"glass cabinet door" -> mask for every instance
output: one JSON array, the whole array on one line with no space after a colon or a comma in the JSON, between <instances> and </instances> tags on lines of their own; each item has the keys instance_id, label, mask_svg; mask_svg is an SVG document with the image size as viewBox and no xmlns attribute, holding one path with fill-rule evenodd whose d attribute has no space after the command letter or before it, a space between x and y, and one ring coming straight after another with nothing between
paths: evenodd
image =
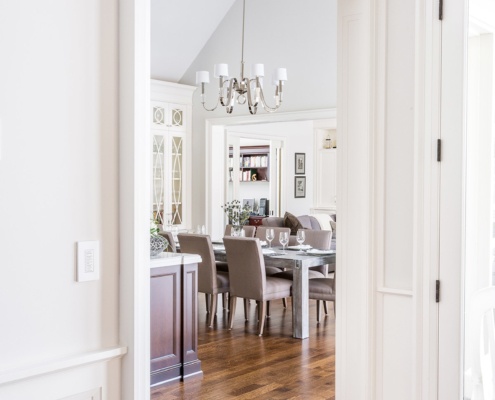
<instances>
[{"instance_id":1,"label":"glass cabinet door","mask_svg":"<svg viewBox=\"0 0 495 400\"><path fill-rule=\"evenodd\" d=\"M183 138L180 136L171 136L171 161L172 165L171 170L171 201L172 223L174 225L181 225L183 221Z\"/></svg>"}]
</instances>

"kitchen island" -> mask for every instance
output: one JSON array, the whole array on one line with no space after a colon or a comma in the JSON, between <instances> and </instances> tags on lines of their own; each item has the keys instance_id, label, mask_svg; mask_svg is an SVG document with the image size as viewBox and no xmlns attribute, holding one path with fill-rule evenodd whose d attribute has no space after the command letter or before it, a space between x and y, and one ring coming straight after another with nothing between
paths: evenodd
<instances>
[{"instance_id":1,"label":"kitchen island","mask_svg":"<svg viewBox=\"0 0 495 400\"><path fill-rule=\"evenodd\" d=\"M176 253L163 253L150 259L150 315L151 347L150 351L151 369L151 387L194 377L202 377L201 362L198 358L197 351L198 344L197 331L198 318L197 314L198 292L197 282L198 264L201 260L200 255Z\"/></svg>"}]
</instances>

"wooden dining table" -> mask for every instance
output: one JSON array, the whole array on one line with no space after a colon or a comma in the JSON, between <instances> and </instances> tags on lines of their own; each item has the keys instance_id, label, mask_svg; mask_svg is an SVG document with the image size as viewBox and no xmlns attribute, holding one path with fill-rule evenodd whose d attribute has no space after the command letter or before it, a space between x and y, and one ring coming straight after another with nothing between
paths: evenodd
<instances>
[{"instance_id":1,"label":"wooden dining table","mask_svg":"<svg viewBox=\"0 0 495 400\"><path fill-rule=\"evenodd\" d=\"M309 276L308 269L312 267L335 263L335 250L330 250L317 254L293 250L285 250L285 252L278 248L273 248L275 253L270 254L264 249L264 257L265 265L289 269L293 269L292 304L293 328L293 338L304 339L309 337L309 303L308 282ZM216 261L227 261L225 247L220 243L214 243L213 246Z\"/></svg>"}]
</instances>

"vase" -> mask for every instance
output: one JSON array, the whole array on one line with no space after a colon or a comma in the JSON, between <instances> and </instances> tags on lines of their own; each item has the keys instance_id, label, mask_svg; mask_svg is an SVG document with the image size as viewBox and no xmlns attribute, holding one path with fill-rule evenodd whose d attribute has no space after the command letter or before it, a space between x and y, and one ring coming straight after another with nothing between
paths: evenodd
<instances>
[{"instance_id":1,"label":"vase","mask_svg":"<svg viewBox=\"0 0 495 400\"><path fill-rule=\"evenodd\" d=\"M231 232L231 236L235 237L239 237L242 236L243 229L242 225L233 225L232 228Z\"/></svg>"},{"instance_id":2,"label":"vase","mask_svg":"<svg viewBox=\"0 0 495 400\"><path fill-rule=\"evenodd\" d=\"M150 255L151 257L156 256L161 253L162 253L165 248L167 247L168 243L166 239L162 236L158 235L151 235L150 238Z\"/></svg>"}]
</instances>

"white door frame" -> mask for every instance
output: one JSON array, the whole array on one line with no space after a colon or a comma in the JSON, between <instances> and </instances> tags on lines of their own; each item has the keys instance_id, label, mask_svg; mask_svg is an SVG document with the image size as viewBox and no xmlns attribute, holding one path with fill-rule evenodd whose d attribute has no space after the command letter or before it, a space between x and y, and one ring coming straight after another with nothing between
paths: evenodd
<instances>
[{"instance_id":1,"label":"white door frame","mask_svg":"<svg viewBox=\"0 0 495 400\"><path fill-rule=\"evenodd\" d=\"M150 185L149 167L151 163L149 125L150 81L150 0L119 0L119 85L120 89L119 120L119 223L120 242L119 321L120 343L128 346L128 354L122 358L121 391L121 400L150 400L150 298L149 251Z\"/></svg>"},{"instance_id":2,"label":"white door frame","mask_svg":"<svg viewBox=\"0 0 495 400\"><path fill-rule=\"evenodd\" d=\"M450 2L442 23L442 72L441 135L443 144L441 168L440 201L440 271L441 293L439 309L439 361L438 400L462 399L463 394L463 310L464 280L463 273L465 217L463 191L465 167L465 148L464 135L466 124L465 106L466 92L467 35L468 23L467 0Z\"/></svg>"},{"instance_id":3,"label":"white door frame","mask_svg":"<svg viewBox=\"0 0 495 400\"><path fill-rule=\"evenodd\" d=\"M341 273L338 285L337 301L336 346L337 357L336 392L340 399L375 398L374 318L375 296L374 290L372 226L373 192L373 149L374 119L372 97L372 56L370 47L374 39L374 3L369 0L360 0L355 2L339 1L338 95L339 113L338 141L339 145L338 176L339 219L340 225L337 268ZM122 361L122 398L148 400L150 396L149 335L149 213L149 129L148 125L150 37L150 0L119 0L120 24L119 46L120 68L120 178L119 214L120 226L120 341L130 349ZM462 126L462 104L457 104L459 87L462 81L462 67L449 63L450 71L444 71L457 81L444 96L445 106L460 111L456 114L448 112L450 119L442 122L443 132L455 136L451 145L444 147L445 157L447 168L452 167L451 180L443 179L442 184L447 193L460 193L459 151L449 154L462 136L458 134ZM460 342L460 322L459 286L460 268L456 269L460 259L458 252L446 252L453 247L444 247L446 259L455 261L449 265L452 279L441 283L446 306L452 307L459 317L451 326L452 341L441 344L440 361L446 353L451 365L445 365L445 372L449 369L456 372L440 379L439 392L459 378L459 360L452 361L453 350ZM234 125L299 120L335 118L335 109L305 112L223 118L206 120L206 168L211 165L212 136L223 131L223 126ZM212 226L211 204L216 203L215 193L211 191L211 180L222 178L206 174L205 215L209 215L208 226ZM454 235L449 244L460 244L452 220L460 226L460 211L450 206L451 214L443 213L441 223L447 222ZM454 53L462 41L456 30L455 21L450 21L444 33L453 42ZM346 48L341 45L350 40L354 40L355 48ZM454 399L459 397L446 395L440 399ZM432 292L426 290L424 296L428 299ZM433 378L431 372L424 378Z\"/></svg>"}]
</instances>

